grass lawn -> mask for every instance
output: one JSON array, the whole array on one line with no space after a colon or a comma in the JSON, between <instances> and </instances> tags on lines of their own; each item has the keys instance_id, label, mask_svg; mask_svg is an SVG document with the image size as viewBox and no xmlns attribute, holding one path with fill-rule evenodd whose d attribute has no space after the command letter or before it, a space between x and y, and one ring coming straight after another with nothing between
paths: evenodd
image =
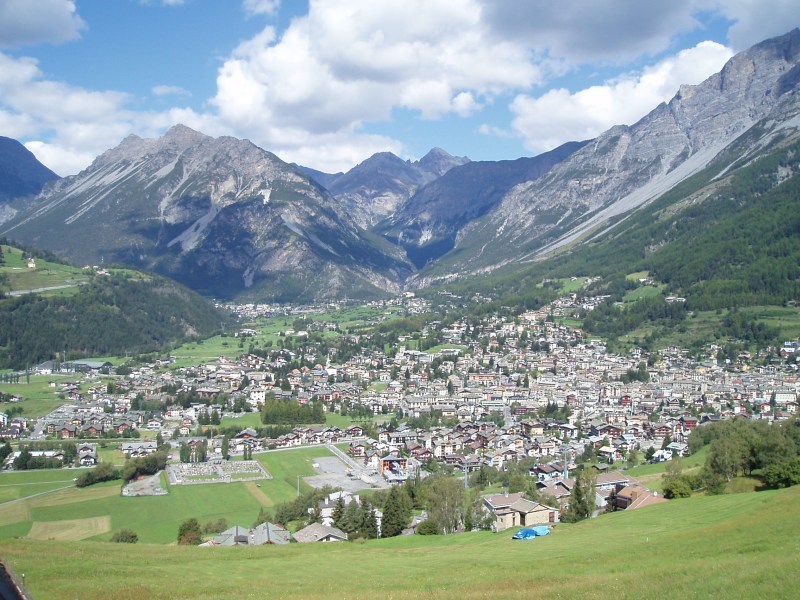
<instances>
[{"instance_id":1,"label":"grass lawn","mask_svg":"<svg viewBox=\"0 0 800 600\"><path fill-rule=\"evenodd\" d=\"M0 383L0 392L21 397L23 401L16 403L0 404L0 411L7 407L17 406L22 408L22 416L29 418L37 418L45 415L66 402L66 400L58 398L58 389L48 385L50 381L61 381L74 380L74 376L67 377L56 375L30 375L30 381L23 375L18 383L13 384L5 383Z\"/></svg>"},{"instance_id":2,"label":"grass lawn","mask_svg":"<svg viewBox=\"0 0 800 600\"><path fill-rule=\"evenodd\" d=\"M193 366L217 360L222 355L230 359L235 359L247 350L239 347L239 340L231 336L215 336L201 341L188 343L171 350L170 355L175 357L176 361L171 366L172 368Z\"/></svg>"},{"instance_id":3,"label":"grass lawn","mask_svg":"<svg viewBox=\"0 0 800 600\"><path fill-rule=\"evenodd\" d=\"M625 471L626 474L638 480L653 491L662 492L662 477L665 472L669 462L661 462L663 463L644 464ZM705 463L709 448L709 446L705 446L693 455L681 459L684 474L697 474Z\"/></svg>"},{"instance_id":4,"label":"grass lawn","mask_svg":"<svg viewBox=\"0 0 800 600\"><path fill-rule=\"evenodd\" d=\"M662 295L662 291L661 287L647 286L641 286L641 287L628 291L623 297L623 301L627 303L635 302L641 299L654 297Z\"/></svg>"},{"instance_id":5,"label":"grass lawn","mask_svg":"<svg viewBox=\"0 0 800 600\"><path fill-rule=\"evenodd\" d=\"M430 348L424 351L428 354L434 354L443 350L453 350L466 351L468 348L468 346L464 345L448 343L444 343Z\"/></svg>"},{"instance_id":6,"label":"grass lawn","mask_svg":"<svg viewBox=\"0 0 800 600\"><path fill-rule=\"evenodd\" d=\"M35 259L36 268L28 268L23 251L3 244L2 249L4 264L0 266L0 274L5 274L11 291L35 289L60 286L70 286L74 287L89 280L88 274L78 267L49 262L39 258Z\"/></svg>"},{"instance_id":7,"label":"grass lawn","mask_svg":"<svg viewBox=\"0 0 800 600\"><path fill-rule=\"evenodd\" d=\"M15 511L7 504L3 504L11 501L60 488L65 486L72 485L74 479L88 469L50 469L41 470L6 472L0 472L0 524L7 524L8 518L6 514L8 510Z\"/></svg>"},{"instance_id":8,"label":"grass lawn","mask_svg":"<svg viewBox=\"0 0 800 600\"><path fill-rule=\"evenodd\" d=\"M800 486L789 490L685 499L630 512L614 513L573 525L559 524L550 536L526 542L511 540L511 534L483 532L446 536L411 536L349 544L309 544L232 548L204 548L25 540L0 541L0 553L17 573L26 573L25 583L35 599L70 598L185 599L203 597L225 600L263 598L267 588L271 597L307 599L314 598L519 598L580 598L795 597L800 555L798 551ZM625 549L621 556L609 559L613 549Z\"/></svg>"},{"instance_id":9,"label":"grass lawn","mask_svg":"<svg viewBox=\"0 0 800 600\"><path fill-rule=\"evenodd\" d=\"M327 412L325 414L325 424L329 426L334 426L338 427L343 430L348 428L353 424L353 420L347 415L343 416L339 413Z\"/></svg>"},{"instance_id":10,"label":"grass lawn","mask_svg":"<svg viewBox=\"0 0 800 600\"><path fill-rule=\"evenodd\" d=\"M793 307L757 306L755 307L749 307L740 309L741 311L754 317L760 322L762 322L771 327L775 327L779 330L781 339L787 340L800 338L800 308Z\"/></svg>"},{"instance_id":11,"label":"grass lawn","mask_svg":"<svg viewBox=\"0 0 800 600\"><path fill-rule=\"evenodd\" d=\"M294 499L297 494L297 476L303 477L314 475L315 471L312 466L315 458L331 456L331 452L324 446L314 446L282 451L276 451L254 454L254 459L259 461L273 477L274 479L262 482L261 491L268 496L274 505ZM301 478L300 483L301 492L310 488Z\"/></svg>"},{"instance_id":12,"label":"grass lawn","mask_svg":"<svg viewBox=\"0 0 800 600\"><path fill-rule=\"evenodd\" d=\"M0 540L25 536L31 531L36 536L53 533L47 537L107 541L114 532L125 527L134 530L142 543L167 544L174 542L180 522L191 517L197 518L201 524L224 517L232 524L250 526L258 515L260 508L291 500L296 496L297 478L315 474L312 465L315 458L332 455L324 446L257 454L254 458L261 462L273 476L272 480L259 481L260 487L244 482L169 487L169 495L150 497L121 497L119 480L80 489L73 487L73 481L84 469L50 470L0 473ZM110 528L99 528L98 523L110 523ZM300 480L301 491L309 488Z\"/></svg>"},{"instance_id":13,"label":"grass lawn","mask_svg":"<svg viewBox=\"0 0 800 600\"><path fill-rule=\"evenodd\" d=\"M727 311L696 311L694 315L687 319L673 331L657 331L659 347L666 347L672 345L687 347L700 340L714 340L719 331L721 322L727 316ZM779 332L779 339L795 339L800 338L800 308L794 307L778 307L756 306L739 309L740 311L771 327L777 328ZM619 338L620 343L630 345L638 345L655 329L648 323L644 323L628 334ZM657 289L650 287L641 289Z\"/></svg>"},{"instance_id":14,"label":"grass lawn","mask_svg":"<svg viewBox=\"0 0 800 600\"><path fill-rule=\"evenodd\" d=\"M258 429L263 426L261 419L261 415L258 411L253 413L240 413L239 416L231 417L223 417L220 422L220 427L236 427L241 429L250 428Z\"/></svg>"}]
</instances>

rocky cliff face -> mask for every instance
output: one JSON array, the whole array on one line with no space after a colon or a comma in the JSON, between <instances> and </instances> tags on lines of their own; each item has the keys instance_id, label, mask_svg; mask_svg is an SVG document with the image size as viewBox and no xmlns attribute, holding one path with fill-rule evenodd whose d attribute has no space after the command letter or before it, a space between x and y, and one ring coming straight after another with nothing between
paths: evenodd
<instances>
[{"instance_id":1,"label":"rocky cliff face","mask_svg":"<svg viewBox=\"0 0 800 600\"><path fill-rule=\"evenodd\" d=\"M122 262L159 271L210 295L229 296L253 288L275 298L291 294L295 298L336 297L351 289L394 289L408 272L408 266L390 246L367 236L326 192L293 167L247 141L228 137L212 138L182 126L175 126L159 139L126 138L119 146L104 153L83 173L62 180L40 196L28 212L3 227L7 235L49 249L79 262Z\"/></svg>"},{"instance_id":2,"label":"rocky cliff face","mask_svg":"<svg viewBox=\"0 0 800 600\"><path fill-rule=\"evenodd\" d=\"M422 187L388 219L377 228L379 232L405 249L411 261L419 268L435 260L452 249L462 229L470 223L494 209L508 191L517 183L536 179L581 147L583 143L573 142L533 158L522 158L512 161L484 162L472 162L453 168L431 183Z\"/></svg>"},{"instance_id":3,"label":"rocky cliff face","mask_svg":"<svg viewBox=\"0 0 800 600\"><path fill-rule=\"evenodd\" d=\"M659 196L704 167L725 148L761 120L766 131L792 124L798 102L797 86L800 79L800 29L786 35L766 41L732 58L720 72L697 86L683 86L669 103L660 105L635 125L613 127L537 179L516 183L491 213L461 229L456 242L459 257L445 262L447 269L459 272L481 271L512 262L522 262L539 257L549 251L598 233L623 216Z\"/></svg>"},{"instance_id":4,"label":"rocky cliff face","mask_svg":"<svg viewBox=\"0 0 800 600\"><path fill-rule=\"evenodd\" d=\"M328 188L363 228L370 228L394 213L422 186L442 176L454 167L468 163L467 157L453 157L440 148L434 148L417 162L404 161L390 152L379 153L372 156L329 184Z\"/></svg>"}]
</instances>

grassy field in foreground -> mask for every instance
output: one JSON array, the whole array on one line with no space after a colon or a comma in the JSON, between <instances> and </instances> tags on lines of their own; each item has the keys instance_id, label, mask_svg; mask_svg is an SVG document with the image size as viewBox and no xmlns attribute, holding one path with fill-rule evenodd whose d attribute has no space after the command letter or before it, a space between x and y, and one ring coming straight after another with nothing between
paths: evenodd
<instances>
[{"instance_id":1,"label":"grassy field in foreground","mask_svg":"<svg viewBox=\"0 0 800 600\"><path fill-rule=\"evenodd\" d=\"M551 536L526 542L510 540L510 532L496 534L485 532L446 536L415 536L353 544L319 544L230 548L205 548L25 540L0 541L0 553L17 573L26 573L25 582L35 599L66 598L184 599L193 598L237 599L270 597L285 598L525 598L542 597L581 598L794 597L800 558L800 486L790 490L686 499L635 511L615 513L574 525L559 524ZM74 525L86 527L103 525L89 522Z\"/></svg>"}]
</instances>

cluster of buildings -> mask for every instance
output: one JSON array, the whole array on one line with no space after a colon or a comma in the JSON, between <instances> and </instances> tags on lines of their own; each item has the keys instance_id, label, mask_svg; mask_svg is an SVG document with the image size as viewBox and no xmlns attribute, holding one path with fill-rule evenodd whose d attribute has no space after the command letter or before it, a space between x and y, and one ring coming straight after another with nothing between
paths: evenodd
<instances>
[{"instance_id":1,"label":"cluster of buildings","mask_svg":"<svg viewBox=\"0 0 800 600\"><path fill-rule=\"evenodd\" d=\"M396 415L417 425L382 429L374 439L353 442L349 454L368 468L396 475L408 468L400 460L434 461L467 471L486 466L502 469L510 462L532 457L543 464L565 457L571 461L588 451L608 464L625 459L633 451L658 450L661 460L684 452L690 431L704 422L733 418L785 420L798 412L798 374L792 359L799 344L786 343L783 362L756 367L746 352L733 364L718 364L714 347L699 361L677 346L652 355L636 348L627 356L610 353L600 340L585 339L579 330L558 323L564 316L596 306L603 298L584 298L573 294L538 310L525 312L513 319L493 316L427 323L421 331L403 336L390 351L366 350L337 363L329 348L298 339L293 352L280 348L265 356L245 353L236 358L221 357L198 366L177 368L167 359L140 366L115 382L112 390L100 382L98 365L86 365L86 377L98 384L87 386L79 380L55 385L68 402L38 423L34 435L72 438L133 435L141 428L160 432L164 438L191 435L204 420L236 410L258 410L270 397L292 399L302 405L319 401L328 412L346 413L357 407L378 415ZM244 431L232 441L231 451L336 442L363 436L364 428L355 425L346 430L323 425L297 428L275 439L259 438L256 431ZM426 310L425 301L408 294L396 302L406 310ZM433 351L420 350L420 340L434 338L441 342ZM187 405L177 405L176 394L191 391L193 400ZM304 366L288 370L288 364L302 357ZM327 357L313 366L307 360ZM247 331L257 345L259 336ZM348 334L356 344L363 338ZM638 378L625 377L635 371Z\"/></svg>"}]
</instances>

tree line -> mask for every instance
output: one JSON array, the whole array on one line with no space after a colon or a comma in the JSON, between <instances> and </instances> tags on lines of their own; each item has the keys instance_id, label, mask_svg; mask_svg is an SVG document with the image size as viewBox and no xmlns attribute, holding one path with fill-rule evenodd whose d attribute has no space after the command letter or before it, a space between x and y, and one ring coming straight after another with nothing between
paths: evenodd
<instances>
[{"instance_id":1,"label":"tree line","mask_svg":"<svg viewBox=\"0 0 800 600\"><path fill-rule=\"evenodd\" d=\"M695 453L705 446L709 448L705 464L698 475L683 473L681 460L671 461L664 476L664 493L667 498L688 497L693 491L702 489L712 494L723 493L728 482L738 476L757 476L767 488L780 488L800 484L800 421L796 418L781 422L771 423L761 420L736 419L703 425L693 429L688 440L690 452Z\"/></svg>"},{"instance_id":2,"label":"tree line","mask_svg":"<svg viewBox=\"0 0 800 600\"><path fill-rule=\"evenodd\" d=\"M106 277L96 276L73 295L46 297L34 294L0 300L0 368L24 369L59 355L60 361L77 359L87 356L118 355L159 350L190 338L210 336L217 331L224 317L209 303L196 294L162 278L134 278L123 274Z\"/></svg>"},{"instance_id":3,"label":"tree line","mask_svg":"<svg viewBox=\"0 0 800 600\"><path fill-rule=\"evenodd\" d=\"M313 401L306 405L302 405L297 401L293 399L278 399L268 396L266 399L261 411L261 421L266 425L284 425L317 424L325 422L325 416L322 404L316 401Z\"/></svg>"}]
</instances>

